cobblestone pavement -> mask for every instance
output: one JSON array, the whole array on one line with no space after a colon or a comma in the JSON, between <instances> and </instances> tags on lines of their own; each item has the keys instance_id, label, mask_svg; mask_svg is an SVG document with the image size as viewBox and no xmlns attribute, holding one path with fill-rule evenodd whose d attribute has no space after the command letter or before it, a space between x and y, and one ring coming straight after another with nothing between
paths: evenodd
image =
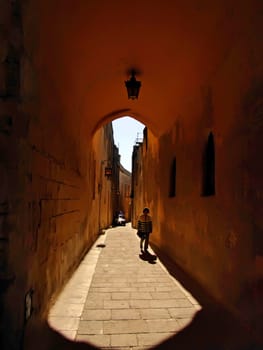
<instances>
[{"instance_id":1,"label":"cobblestone pavement","mask_svg":"<svg viewBox=\"0 0 263 350\"><path fill-rule=\"evenodd\" d=\"M166 339L187 325L200 307L196 300L169 274L159 260L155 258L153 252L149 248L149 254L142 254L139 249L139 240L133 230L128 223L125 228L119 227L107 230L105 235L99 237L50 311L49 318L50 326L72 340L87 342L101 348L146 349Z\"/></svg>"}]
</instances>

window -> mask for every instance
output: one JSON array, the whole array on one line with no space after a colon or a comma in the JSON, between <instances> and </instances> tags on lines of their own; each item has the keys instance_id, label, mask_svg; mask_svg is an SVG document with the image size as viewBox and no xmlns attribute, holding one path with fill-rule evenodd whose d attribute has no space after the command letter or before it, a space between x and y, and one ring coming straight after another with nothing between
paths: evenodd
<instances>
[{"instance_id":1,"label":"window","mask_svg":"<svg viewBox=\"0 0 263 350\"><path fill-rule=\"evenodd\" d=\"M146 150L147 152L148 146L148 130L146 126L143 131L143 137L145 144Z\"/></svg>"},{"instance_id":2,"label":"window","mask_svg":"<svg viewBox=\"0 0 263 350\"><path fill-rule=\"evenodd\" d=\"M95 199L96 187L96 161L97 160L93 159L93 172L92 177L93 187L93 191L92 196L93 200Z\"/></svg>"},{"instance_id":3,"label":"window","mask_svg":"<svg viewBox=\"0 0 263 350\"><path fill-rule=\"evenodd\" d=\"M175 157L172 161L170 171L170 184L169 193L169 197L175 197L176 195L176 159Z\"/></svg>"},{"instance_id":4,"label":"window","mask_svg":"<svg viewBox=\"0 0 263 350\"><path fill-rule=\"evenodd\" d=\"M215 195L215 155L214 138L212 133L210 133L208 137L207 143L204 151L203 164L203 184L202 195L205 196L210 196Z\"/></svg>"}]
</instances>

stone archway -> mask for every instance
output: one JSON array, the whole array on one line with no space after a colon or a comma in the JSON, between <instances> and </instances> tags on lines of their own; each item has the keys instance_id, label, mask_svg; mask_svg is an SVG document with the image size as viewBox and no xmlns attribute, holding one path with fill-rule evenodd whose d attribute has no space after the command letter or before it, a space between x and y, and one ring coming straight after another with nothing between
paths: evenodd
<instances>
[{"instance_id":1,"label":"stone archway","mask_svg":"<svg viewBox=\"0 0 263 350\"><path fill-rule=\"evenodd\" d=\"M3 195L2 217L6 217L3 245L8 238L8 251L1 266L7 266L11 276L9 288L5 293L6 306L4 320L10 329L10 341L18 344L24 325L25 297L32 288L35 313L43 313L52 294L63 285L64 276L70 273L96 234L95 229L90 233L86 209L93 201L94 189L91 170L94 165L92 137L96 129L123 113L137 117L157 136L148 138L147 168L144 174L146 178L152 177L143 199L158 202L156 244L208 289L213 297L234 308L245 283L262 278L261 252L254 250L253 234L257 241L262 227L261 215L251 216L254 208L262 208L261 178L252 172L254 185L250 186L248 169L260 167L258 152L262 143L259 132L262 118L259 89L262 79L262 5L260 1L204 1L197 6L195 1L186 2L156 1L149 6L148 1L137 0L133 1L133 16L128 17L125 3L120 0L105 2L79 1L77 6L72 0L29 0L18 6L20 2L4 0L0 18L0 127L1 167L7 179L8 199ZM207 130L212 131L217 145L217 195L200 198L202 146ZM139 101L128 101L124 85L128 69L138 67L142 86ZM168 199L167 170L176 151L177 196ZM252 104L253 124L248 123L247 97ZM9 71L2 66L4 62L13 69L4 77ZM229 289L221 289L222 281L228 284ZM166 225L168 217L172 225ZM249 95L257 97L255 102ZM246 131L249 127L249 141ZM154 173L148 170L154 166Z\"/></svg>"}]
</instances>

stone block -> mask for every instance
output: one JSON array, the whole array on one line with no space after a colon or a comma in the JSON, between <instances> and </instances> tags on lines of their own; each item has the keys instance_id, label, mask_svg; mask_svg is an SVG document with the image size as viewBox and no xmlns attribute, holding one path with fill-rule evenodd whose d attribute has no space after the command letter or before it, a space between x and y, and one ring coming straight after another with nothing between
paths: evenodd
<instances>
[{"instance_id":1,"label":"stone block","mask_svg":"<svg viewBox=\"0 0 263 350\"><path fill-rule=\"evenodd\" d=\"M81 316L81 320L109 320L112 318L111 314L111 310L98 309L94 310L90 309L84 309L82 314Z\"/></svg>"},{"instance_id":2,"label":"stone block","mask_svg":"<svg viewBox=\"0 0 263 350\"><path fill-rule=\"evenodd\" d=\"M110 336L111 340L111 346L117 347L121 347L122 348L126 346L129 348L132 346L137 346L137 338L136 334L120 334L116 335L114 334Z\"/></svg>"},{"instance_id":3,"label":"stone block","mask_svg":"<svg viewBox=\"0 0 263 350\"><path fill-rule=\"evenodd\" d=\"M131 309L112 309L111 312L112 313L111 316L112 320L128 320L137 319L141 319L141 316L139 310Z\"/></svg>"},{"instance_id":4,"label":"stone block","mask_svg":"<svg viewBox=\"0 0 263 350\"><path fill-rule=\"evenodd\" d=\"M84 320L80 320L79 326L78 333L77 335L84 334L94 334L99 335L103 334L103 321L99 320L100 321L92 321L94 320L88 321ZM105 322L107 322L106 320Z\"/></svg>"}]
</instances>

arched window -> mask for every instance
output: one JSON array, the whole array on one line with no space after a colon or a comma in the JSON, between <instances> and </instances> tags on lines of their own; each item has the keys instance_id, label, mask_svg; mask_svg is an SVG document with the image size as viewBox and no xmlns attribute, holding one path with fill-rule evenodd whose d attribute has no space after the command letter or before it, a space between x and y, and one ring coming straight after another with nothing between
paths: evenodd
<instances>
[{"instance_id":1,"label":"arched window","mask_svg":"<svg viewBox=\"0 0 263 350\"><path fill-rule=\"evenodd\" d=\"M143 136L145 144L146 150L147 152L148 146L148 129L146 126L143 131Z\"/></svg>"},{"instance_id":2,"label":"arched window","mask_svg":"<svg viewBox=\"0 0 263 350\"><path fill-rule=\"evenodd\" d=\"M92 185L93 189L92 198L94 201L96 194L96 161L97 160L93 159L93 168L92 179L93 187Z\"/></svg>"},{"instance_id":3,"label":"arched window","mask_svg":"<svg viewBox=\"0 0 263 350\"><path fill-rule=\"evenodd\" d=\"M215 195L215 155L214 138L212 132L210 132L204 152L203 163L203 186L202 195L205 196L210 196Z\"/></svg>"},{"instance_id":4,"label":"arched window","mask_svg":"<svg viewBox=\"0 0 263 350\"><path fill-rule=\"evenodd\" d=\"M6 97L17 97L19 96L20 84L20 62L19 53L12 47L10 47L8 53L8 54L4 62L5 66L5 79Z\"/></svg>"},{"instance_id":5,"label":"arched window","mask_svg":"<svg viewBox=\"0 0 263 350\"><path fill-rule=\"evenodd\" d=\"M170 184L169 193L169 197L175 197L176 195L176 157L174 157L174 159L172 161L170 171Z\"/></svg>"}]
</instances>

